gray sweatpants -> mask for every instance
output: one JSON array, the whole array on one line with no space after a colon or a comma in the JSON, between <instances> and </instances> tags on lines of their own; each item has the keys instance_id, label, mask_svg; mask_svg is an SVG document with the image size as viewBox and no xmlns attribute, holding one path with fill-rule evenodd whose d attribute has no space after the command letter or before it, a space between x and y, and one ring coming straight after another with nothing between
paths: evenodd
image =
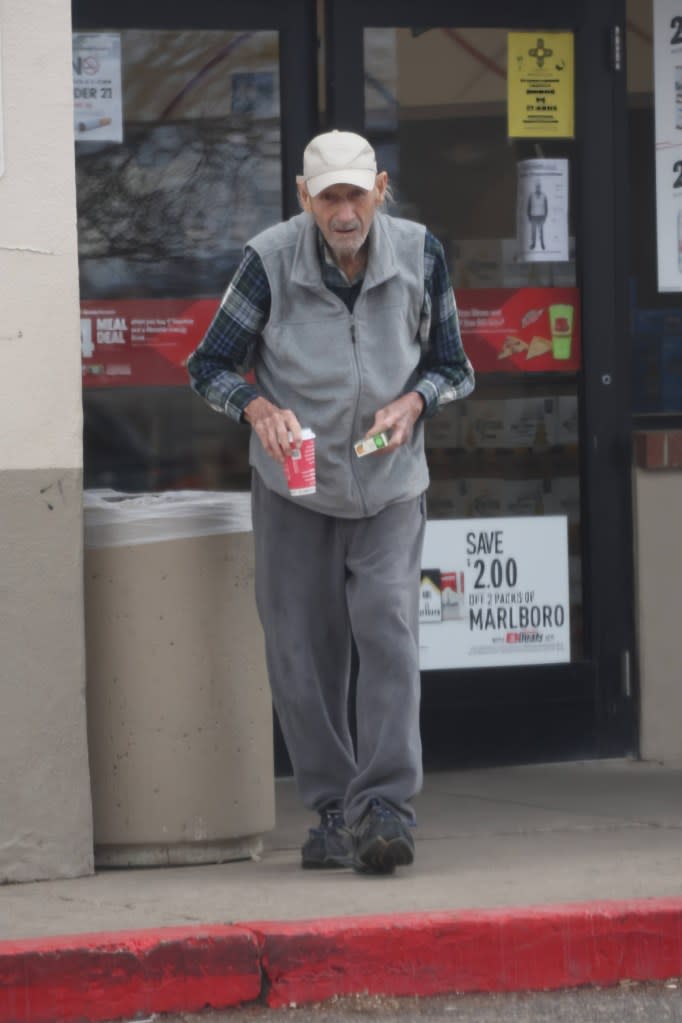
<instances>
[{"instance_id":1,"label":"gray sweatpants","mask_svg":"<svg viewBox=\"0 0 682 1023\"><path fill-rule=\"evenodd\" d=\"M418 603L421 556L425 522L424 496L389 506L371 519L343 519L316 513L267 489L254 471L252 488L256 602L264 631L270 686L301 798L308 808L318 811L335 801L343 803L348 824L356 823L374 796L388 802L410 823L415 817L409 800L420 790L422 781L421 743L419 729ZM347 716L352 636L359 656L356 703L357 725L357 754L354 750Z\"/></svg>"}]
</instances>

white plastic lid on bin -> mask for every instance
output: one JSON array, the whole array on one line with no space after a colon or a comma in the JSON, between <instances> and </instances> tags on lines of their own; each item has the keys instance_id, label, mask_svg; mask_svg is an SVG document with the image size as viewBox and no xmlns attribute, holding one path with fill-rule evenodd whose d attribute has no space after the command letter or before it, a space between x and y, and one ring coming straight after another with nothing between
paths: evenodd
<instances>
[{"instance_id":1,"label":"white plastic lid on bin","mask_svg":"<svg viewBox=\"0 0 682 1023\"><path fill-rule=\"evenodd\" d=\"M228 533L252 531L250 492L172 491L160 493L130 494L108 489L84 490L84 543L87 548L124 546Z\"/></svg>"}]
</instances>

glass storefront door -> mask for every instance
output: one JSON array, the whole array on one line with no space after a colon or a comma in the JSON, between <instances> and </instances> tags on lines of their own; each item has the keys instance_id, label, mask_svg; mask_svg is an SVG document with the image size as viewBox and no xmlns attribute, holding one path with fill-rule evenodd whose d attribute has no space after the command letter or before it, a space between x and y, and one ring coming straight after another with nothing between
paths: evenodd
<instances>
[{"instance_id":1,"label":"glass storefront door","mask_svg":"<svg viewBox=\"0 0 682 1023\"><path fill-rule=\"evenodd\" d=\"M362 131L370 138L393 184L396 214L425 223L444 245L458 304L463 341L478 376L475 395L448 407L427 424L426 439L431 478L428 503L432 539L423 578L424 598L440 588L449 601L426 606L423 629L424 723L428 763L489 762L499 759L588 754L626 747L629 740L629 604L627 487L608 493L607 475L628 473L621 439L627 428L619 418L624 365L611 363L619 321L613 168L617 166L618 132L597 142L597 116L613 126L617 116L617 70L586 41L593 32L608 39L616 5L554 4L550 12L536 4L456 3L386 4L372 1L359 6L330 2L328 9L330 123ZM493 537L516 526L525 534L525 558L540 554L546 575L567 567L566 614L554 604L539 610L526 603L520 585L505 586L504 568L517 584L519 558L486 560L471 545L471 571L465 580L466 559L441 550L459 535L446 525L478 522L478 535ZM523 130L514 135L508 118L514 80L526 82ZM556 516L567 523L567 547L559 558L544 530ZM556 86L574 55L577 89ZM544 641L548 648L519 655L520 645ZM563 104L576 130L559 123ZM552 651L563 625L565 651ZM604 421L605 406L613 402L611 420ZM598 265L595 244L607 260Z\"/></svg>"},{"instance_id":2,"label":"glass storefront door","mask_svg":"<svg viewBox=\"0 0 682 1023\"><path fill-rule=\"evenodd\" d=\"M502 598L525 569L516 553L486 560L477 547L471 556L470 590L462 594L462 563L441 559L437 540L425 582L451 599L440 626L425 625L424 636L440 636L438 657L423 663L423 727L426 766L622 753L633 748L631 561L628 396L625 314L624 83L610 44L624 21L623 0L517 0L421 0L295 0L197 0L193 5L73 0L74 58L86 100L91 88L112 88L95 66L101 52L119 73L120 124L80 105L75 127L81 285L86 487L126 492L248 490L247 431L210 411L191 393L183 365L216 308L246 240L261 227L298 212L294 182L306 141L319 130L345 127L368 135L392 181L395 214L424 222L444 246L458 302L464 344L477 371L476 393L426 424L430 524L441 538L453 524L489 523L477 544L498 543L501 524L524 523L523 557L532 552L543 580L564 574L565 607L549 621L563 645L560 655L530 658L462 657L455 634L460 610L485 625L492 605L495 632L529 644L540 631ZM527 59L554 72L564 57L552 49L555 35L574 46L573 131L509 133L508 79ZM553 117L542 83L527 98L537 120ZM546 546L544 524L565 522L564 547ZM533 35L526 51L510 49L510 32Z\"/></svg>"}]
</instances>

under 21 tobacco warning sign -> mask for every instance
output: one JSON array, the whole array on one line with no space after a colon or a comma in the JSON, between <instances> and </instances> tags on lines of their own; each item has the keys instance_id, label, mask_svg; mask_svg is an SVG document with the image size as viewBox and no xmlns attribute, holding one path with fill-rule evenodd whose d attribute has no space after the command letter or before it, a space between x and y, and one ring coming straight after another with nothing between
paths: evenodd
<instances>
[{"instance_id":1,"label":"under 21 tobacco warning sign","mask_svg":"<svg viewBox=\"0 0 682 1023\"><path fill-rule=\"evenodd\" d=\"M420 586L420 666L422 670L566 662L570 659L569 584L567 528L566 516L521 517L438 520L427 523Z\"/></svg>"},{"instance_id":2,"label":"under 21 tobacco warning sign","mask_svg":"<svg viewBox=\"0 0 682 1023\"><path fill-rule=\"evenodd\" d=\"M99 142L103 141L122 142L123 130L121 71L121 36L112 32L91 34L73 34L73 54L72 60L73 84L74 133L77 141Z\"/></svg>"}]
</instances>

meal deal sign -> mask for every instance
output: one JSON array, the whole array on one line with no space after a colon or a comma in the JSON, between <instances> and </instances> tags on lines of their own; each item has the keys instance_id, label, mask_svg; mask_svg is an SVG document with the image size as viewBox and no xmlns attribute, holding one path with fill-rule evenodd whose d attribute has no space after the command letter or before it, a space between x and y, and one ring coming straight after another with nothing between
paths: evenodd
<instances>
[{"instance_id":1,"label":"meal deal sign","mask_svg":"<svg viewBox=\"0 0 682 1023\"><path fill-rule=\"evenodd\" d=\"M579 290L571 287L496 289L457 289L456 295L463 345L475 370L479 372L545 373L576 372L581 364Z\"/></svg>"},{"instance_id":2,"label":"meal deal sign","mask_svg":"<svg viewBox=\"0 0 682 1023\"><path fill-rule=\"evenodd\" d=\"M566 516L548 516L434 521L427 523L420 586L420 668L424 670L566 662L570 661L569 590L567 524Z\"/></svg>"},{"instance_id":3,"label":"meal deal sign","mask_svg":"<svg viewBox=\"0 0 682 1023\"><path fill-rule=\"evenodd\" d=\"M184 386L188 384L186 365L187 358L201 341L219 305L219 299L122 299L109 301L85 300L81 302L81 345L83 384L87 388L125 386Z\"/></svg>"}]
</instances>

